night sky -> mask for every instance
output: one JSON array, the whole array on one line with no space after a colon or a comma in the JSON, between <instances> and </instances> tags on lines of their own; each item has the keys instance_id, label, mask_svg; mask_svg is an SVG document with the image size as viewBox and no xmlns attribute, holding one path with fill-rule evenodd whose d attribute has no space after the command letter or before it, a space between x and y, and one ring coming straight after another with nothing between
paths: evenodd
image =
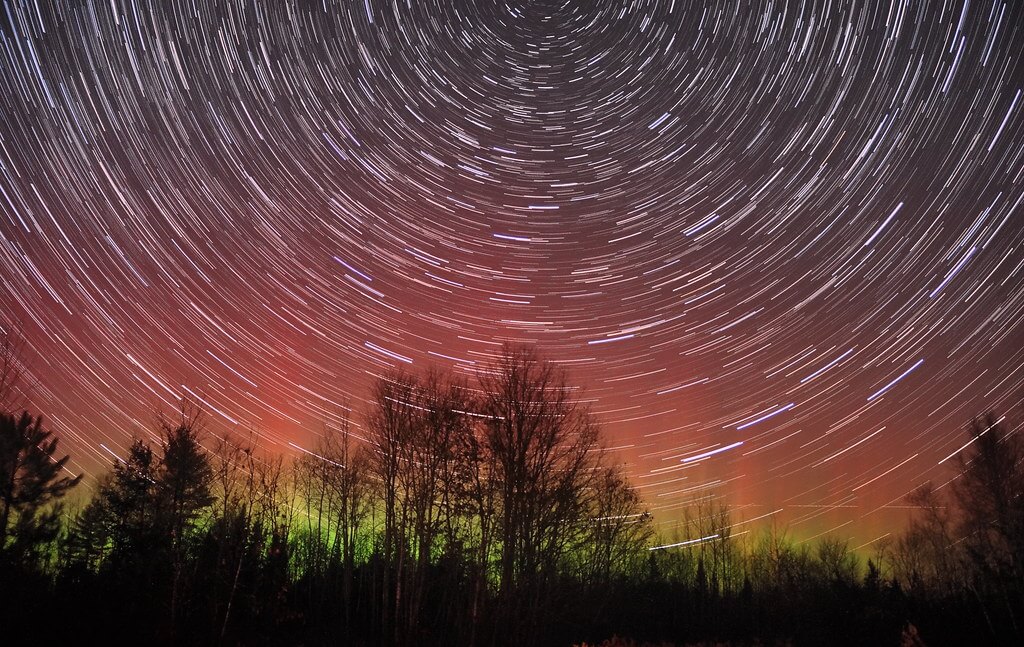
<instances>
[{"instance_id":1,"label":"night sky","mask_svg":"<svg viewBox=\"0 0 1024 647\"><path fill-rule=\"evenodd\" d=\"M859 547L898 529L907 517L902 496L928 479L947 482L969 418L991 408L1017 422L1024 390L1024 12L1014 0L848 3L643 1L489 2L351 0L344 2L80 2L31 4L6 0L0 25L0 326L21 332L32 379L31 405L60 436L74 471L99 476L135 435L153 434L156 410L173 411L181 395L206 402L211 432L257 430L268 450L294 455L311 446L322 423L350 407L359 426L372 377L395 367L416 371L436 364L470 376L509 340L533 343L565 367L599 417L615 460L621 461L666 529L695 496L714 494L735 505L734 520L777 517L805 539L833 529Z\"/></svg>"}]
</instances>

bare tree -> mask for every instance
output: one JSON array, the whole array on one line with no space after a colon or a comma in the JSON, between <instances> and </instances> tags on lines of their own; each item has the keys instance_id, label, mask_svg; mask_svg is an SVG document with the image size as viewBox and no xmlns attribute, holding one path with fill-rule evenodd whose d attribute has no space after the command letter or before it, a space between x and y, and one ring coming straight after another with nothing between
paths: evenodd
<instances>
[{"instance_id":1,"label":"bare tree","mask_svg":"<svg viewBox=\"0 0 1024 647\"><path fill-rule=\"evenodd\" d=\"M409 552L407 537L412 502L408 490L408 465L410 446L419 431L417 427L423 424L420 384L416 377L400 372L381 377L375 382L372 400L372 409L368 417L368 426L371 451L369 464L379 489L379 499L383 508L383 524L380 551L384 571L381 595L381 626L392 630L391 642L399 643L401 628L398 615L403 596L403 585Z\"/></svg>"},{"instance_id":2,"label":"bare tree","mask_svg":"<svg viewBox=\"0 0 1024 647\"><path fill-rule=\"evenodd\" d=\"M635 575L643 564L647 546L653 535L650 513L644 508L639 493L631 487L621 469L614 467L602 468L594 485L595 493L591 524L586 543L587 551L590 557L589 578L596 585L606 585L614 575Z\"/></svg>"},{"instance_id":3,"label":"bare tree","mask_svg":"<svg viewBox=\"0 0 1024 647\"><path fill-rule=\"evenodd\" d=\"M515 625L539 609L545 576L554 574L588 520L600 456L598 449L598 428L588 409L578 401L561 371L539 357L533 348L506 346L495 364L479 374L485 452L490 453L497 496L497 540L500 547L499 597Z\"/></svg>"},{"instance_id":4,"label":"bare tree","mask_svg":"<svg viewBox=\"0 0 1024 647\"><path fill-rule=\"evenodd\" d=\"M916 508L917 512L906 531L897 541L893 555L894 575L905 588L931 594L948 595L964 584L963 558L955 531L956 522L951 509L936 491L930 482L919 487L907 496L907 502Z\"/></svg>"},{"instance_id":5,"label":"bare tree","mask_svg":"<svg viewBox=\"0 0 1024 647\"><path fill-rule=\"evenodd\" d=\"M232 570L227 574L230 582L225 595L223 617L220 625L221 640L226 636L235 602L239 592L243 570L254 568L260 556L265 537L265 528L256 521L263 493L259 488L258 480L263 463L257 452L259 435L251 431L245 441L229 433L221 437L214 448L213 474L219 495L220 511L214 530L217 539L218 563L227 565Z\"/></svg>"},{"instance_id":6,"label":"bare tree","mask_svg":"<svg viewBox=\"0 0 1024 647\"><path fill-rule=\"evenodd\" d=\"M852 587L857 583L859 571L859 560L856 554L850 550L848 541L835 536L825 536L818 541L816 549L817 557L823 579L828 582L841 583Z\"/></svg>"},{"instance_id":7,"label":"bare tree","mask_svg":"<svg viewBox=\"0 0 1024 647\"><path fill-rule=\"evenodd\" d=\"M496 549L498 521L499 483L492 475L498 473L495 455L489 451L484 435L477 432L477 425L468 424L460 428L454 441L456 446L456 463L459 477L454 480L456 503L464 522L463 532L472 555L471 561L467 640L468 644L476 644L476 637L481 618L484 612ZM467 413L475 417L480 406L476 398L470 398L467 393Z\"/></svg>"},{"instance_id":8,"label":"bare tree","mask_svg":"<svg viewBox=\"0 0 1024 647\"><path fill-rule=\"evenodd\" d=\"M315 588L325 595L330 592L323 585L323 579L329 571L337 572L336 566L341 565L341 593L345 603L345 611L348 618L357 549L363 522L370 510L370 493L367 475L367 455L353 440L347 412L340 416L336 424L324 423L324 432L312 449L295 462L295 476L300 498L304 505L305 526L301 545L303 566L311 594Z\"/></svg>"},{"instance_id":9,"label":"bare tree","mask_svg":"<svg viewBox=\"0 0 1024 647\"><path fill-rule=\"evenodd\" d=\"M473 433L468 408L468 390L464 383L436 370L430 370L422 378L399 373L378 379L368 428L372 449L369 465L379 484L380 498L384 508L383 557L387 566L384 611L390 619L384 626L395 625L395 642L414 635L420 623L420 615L433 559L442 551L458 551L465 512L463 483L470 471L466 469L464 449L466 438Z\"/></svg>"},{"instance_id":10,"label":"bare tree","mask_svg":"<svg viewBox=\"0 0 1024 647\"><path fill-rule=\"evenodd\" d=\"M787 589L791 589L796 581L798 575L801 556L790 537L788 529L784 527L779 527L774 517L769 527L759 535L748 558L749 564L748 568L754 588L759 592L779 594Z\"/></svg>"},{"instance_id":11,"label":"bare tree","mask_svg":"<svg viewBox=\"0 0 1024 647\"><path fill-rule=\"evenodd\" d=\"M335 508L335 546L332 552L341 561L343 570L343 598L345 606L346 627L349 623L353 597L353 582L356 560L363 524L370 512L371 500L368 473L368 456L364 448L356 446L352 439L349 419L347 413L341 420L340 426L331 428L323 445L324 457L333 468L328 472L333 493L337 501Z\"/></svg>"},{"instance_id":12,"label":"bare tree","mask_svg":"<svg viewBox=\"0 0 1024 647\"><path fill-rule=\"evenodd\" d=\"M697 587L713 595L734 590L738 587L742 574L741 561L737 545L731 534L732 523L730 507L711 496L701 496L694 499L693 504L684 512L684 519L691 535L689 541L694 541L694 549L697 553L698 564Z\"/></svg>"},{"instance_id":13,"label":"bare tree","mask_svg":"<svg viewBox=\"0 0 1024 647\"><path fill-rule=\"evenodd\" d=\"M972 421L968 428L971 452L957 455L958 477L952 484L954 498L960 510L959 531L972 571L971 585L981 596L998 600L1000 610L1005 609L1010 623L1018 637L1021 632L1020 621L1024 614L1024 501L1024 437L1008 428L1003 419L991 413Z\"/></svg>"},{"instance_id":14,"label":"bare tree","mask_svg":"<svg viewBox=\"0 0 1024 647\"><path fill-rule=\"evenodd\" d=\"M983 417L973 420L969 427L972 451L968 456L957 455L957 464L960 477L952 483L953 493L962 512L962 533L968 537L967 544L973 560L982 568L994 572L1004 572L1019 581L1024 580L1024 438L1018 433L1011 433L1000 419L990 413Z\"/></svg>"},{"instance_id":15,"label":"bare tree","mask_svg":"<svg viewBox=\"0 0 1024 647\"><path fill-rule=\"evenodd\" d=\"M463 473L459 464L458 439L466 435L469 422L467 411L467 390L465 384L435 369L429 371L419 383L417 422L410 427L411 433L403 447L400 480L409 504L409 534L408 541L415 565L410 574L404 612L407 631L411 634L417 625L433 556L441 550L450 551L456 549L459 507L456 498L459 492L458 482ZM438 544L443 540L448 540L444 546Z\"/></svg>"}]
</instances>

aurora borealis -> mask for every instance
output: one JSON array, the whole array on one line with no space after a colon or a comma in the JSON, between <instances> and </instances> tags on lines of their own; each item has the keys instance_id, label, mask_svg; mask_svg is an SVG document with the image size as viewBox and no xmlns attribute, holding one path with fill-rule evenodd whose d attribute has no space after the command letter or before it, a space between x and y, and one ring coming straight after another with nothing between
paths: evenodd
<instances>
[{"instance_id":1,"label":"aurora borealis","mask_svg":"<svg viewBox=\"0 0 1024 647\"><path fill-rule=\"evenodd\" d=\"M991 409L1019 423L1024 375L1024 15L1013 1L696 3L679 0L491 2L158 2L4 3L0 44L0 326L21 332L32 380L31 405L59 435L76 471L99 475L136 435L152 432L155 412L185 395L206 403L212 432L256 429L268 447L293 455L346 406L359 426L370 379L393 367L420 371L433 363L470 376L509 341L535 343L583 388L613 449L661 523L669 523L697 494L721 495L743 520L777 514L803 536L841 529L858 547L899 528L904 494L929 479L945 483L969 418Z\"/></svg>"}]
</instances>

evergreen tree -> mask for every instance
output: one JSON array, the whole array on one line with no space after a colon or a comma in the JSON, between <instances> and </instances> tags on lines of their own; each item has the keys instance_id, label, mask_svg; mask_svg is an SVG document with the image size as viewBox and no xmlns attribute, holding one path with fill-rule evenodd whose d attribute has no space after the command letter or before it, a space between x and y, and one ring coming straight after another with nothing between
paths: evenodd
<instances>
[{"instance_id":1,"label":"evergreen tree","mask_svg":"<svg viewBox=\"0 0 1024 647\"><path fill-rule=\"evenodd\" d=\"M152 555L159 552L156 529L156 507L154 495L156 484L156 467L152 448L142 440L135 439L129 449L127 458L123 461L116 460L111 474L101 482L98 494L76 519L69 541L73 561L98 568L106 564L115 572L134 573L145 559L147 550Z\"/></svg>"},{"instance_id":2,"label":"evergreen tree","mask_svg":"<svg viewBox=\"0 0 1024 647\"><path fill-rule=\"evenodd\" d=\"M162 442L162 457L156 480L156 493L161 536L169 539L172 571L170 598L169 636L173 642L182 599L187 599L188 584L194 579L186 570L190 565L192 550L191 539L198 539L192 533L194 523L201 513L212 505L215 500L212 492L213 472L209 458L199 441L201 412L191 409L183 402L180 419L175 425L161 419Z\"/></svg>"},{"instance_id":3,"label":"evergreen tree","mask_svg":"<svg viewBox=\"0 0 1024 647\"><path fill-rule=\"evenodd\" d=\"M44 542L53 541L59 530L59 505L51 506L80 481L81 475L74 477L63 474L69 456L55 458L58 441L50 432L43 430L41 417L34 418L27 412L23 412L19 418L7 413L0 414L0 556L17 561L28 557Z\"/></svg>"},{"instance_id":4,"label":"evergreen tree","mask_svg":"<svg viewBox=\"0 0 1024 647\"><path fill-rule=\"evenodd\" d=\"M169 531L174 549L179 550L194 520L215 501L212 492L213 472L209 458L199 441L198 417L183 416L179 424L173 426L163 422L162 457L157 476L157 495L165 529Z\"/></svg>"}]
</instances>

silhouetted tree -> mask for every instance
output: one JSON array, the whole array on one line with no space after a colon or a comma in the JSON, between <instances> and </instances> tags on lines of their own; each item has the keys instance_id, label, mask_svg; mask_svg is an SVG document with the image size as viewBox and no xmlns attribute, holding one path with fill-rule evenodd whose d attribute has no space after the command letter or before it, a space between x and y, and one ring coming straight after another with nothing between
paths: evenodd
<instances>
[{"instance_id":1,"label":"silhouetted tree","mask_svg":"<svg viewBox=\"0 0 1024 647\"><path fill-rule=\"evenodd\" d=\"M458 469L462 477L454 480L455 490L461 513L465 519L469 559L467 612L465 633L468 644L476 644L487 614L489 587L492 580L492 563L498 540L499 515L498 510L501 486L498 479L491 477L498 473L495 454L489 451L484 434L478 433L477 425L465 426L455 438ZM468 403L468 410L475 411L480 408L476 398Z\"/></svg>"},{"instance_id":2,"label":"silhouetted tree","mask_svg":"<svg viewBox=\"0 0 1024 647\"><path fill-rule=\"evenodd\" d=\"M592 585L607 586L614 576L637 576L648 559L647 547L653 535L650 513L645 510L638 492L632 488L621 469L614 467L604 467L600 472L594 484L594 497L590 531L585 546L585 551L588 555L587 575Z\"/></svg>"},{"instance_id":3,"label":"silhouetted tree","mask_svg":"<svg viewBox=\"0 0 1024 647\"><path fill-rule=\"evenodd\" d=\"M117 579L131 582L149 577L145 571L148 563L167 556L161 548L160 538L156 530L157 508L155 500L156 476L156 461L151 447L140 439L134 439L124 460L115 459L111 473L101 479L97 494L74 519L68 543L70 561L91 570L104 569Z\"/></svg>"},{"instance_id":4,"label":"silhouetted tree","mask_svg":"<svg viewBox=\"0 0 1024 647\"><path fill-rule=\"evenodd\" d=\"M70 457L56 458L58 439L43 429L41 416L34 418L26 411L19 418L5 412L0 415L0 558L11 561L20 562L33 554L42 544L53 540L59 531L60 499L81 480L81 476L71 476L64 468Z\"/></svg>"},{"instance_id":5,"label":"silhouetted tree","mask_svg":"<svg viewBox=\"0 0 1024 647\"><path fill-rule=\"evenodd\" d=\"M199 441L203 414L198 410L190 410L184 403L179 418L175 423L163 418L160 422L162 456L157 474L156 493L163 519L169 530L174 550L179 550L191 525L215 500L211 490L213 482L213 473L209 457Z\"/></svg>"},{"instance_id":6,"label":"silhouetted tree","mask_svg":"<svg viewBox=\"0 0 1024 647\"><path fill-rule=\"evenodd\" d=\"M468 393L465 383L432 369L422 377L399 373L380 378L375 385L373 405L368 424L371 449L369 467L378 484L384 514L381 556L385 565L382 625L393 629L392 641L411 640L423 627L421 616L430 578L442 577L435 568L438 555L446 554L449 566L459 561L467 508L461 497L466 493L465 483L474 469L465 463L466 437L472 434Z\"/></svg>"},{"instance_id":7,"label":"silhouetted tree","mask_svg":"<svg viewBox=\"0 0 1024 647\"><path fill-rule=\"evenodd\" d=\"M466 412L468 399L465 385L447 375L431 369L417 384L417 409L413 412L417 422L410 427L410 434L400 451L401 465L399 481L408 503L407 538L411 560L405 585L403 618L406 634L412 638L421 626L420 617L430 576L440 576L431 567L437 555L446 550L450 557L455 547L459 508L455 500L459 487L457 482L463 475L458 462L459 457L457 439L463 436L470 420ZM446 538L451 543L441 544Z\"/></svg>"},{"instance_id":8,"label":"silhouetted tree","mask_svg":"<svg viewBox=\"0 0 1024 647\"><path fill-rule=\"evenodd\" d=\"M969 625L983 629L989 641L1019 641L1022 633L1021 620L1024 616L1024 465L1024 439L993 413L971 420L968 429L969 441L959 451L954 462L957 472L945 497L929 482L918 488L906 498L916 510L907 530L896 541L891 560L895 580L923 614L918 625L928 641L940 636L949 640L953 626L947 619L956 613L980 620ZM936 612L941 608L950 609L947 613Z\"/></svg>"},{"instance_id":9,"label":"silhouetted tree","mask_svg":"<svg viewBox=\"0 0 1024 647\"><path fill-rule=\"evenodd\" d=\"M329 428L320 448L329 468L324 473L334 501L333 543L331 553L335 561L340 561L343 581L341 602L344 606L346 631L349 631L352 620L351 614L354 598L354 582L357 553L364 523L371 510L370 485L368 475L368 457L364 447L356 447L353 441L348 415L344 414L338 426Z\"/></svg>"},{"instance_id":10,"label":"silhouetted tree","mask_svg":"<svg viewBox=\"0 0 1024 647\"><path fill-rule=\"evenodd\" d=\"M173 635L182 589L191 579L183 576L187 564L194 521L215 501L212 493L213 473L209 458L199 439L202 423L202 411L183 401L176 420L160 419L162 457L157 471L155 493L161 531L169 536L173 568L170 601L170 629Z\"/></svg>"},{"instance_id":11,"label":"silhouetted tree","mask_svg":"<svg viewBox=\"0 0 1024 647\"><path fill-rule=\"evenodd\" d=\"M1007 613L1014 634L1021 635L1019 623L1024 617L1024 437L1019 433L1011 433L995 414L990 413L972 421L968 429L971 440L970 453L957 455L957 465L960 476L952 484L954 497L960 511L959 531L973 572L973 586L999 601L998 606Z\"/></svg>"},{"instance_id":12,"label":"silhouetted tree","mask_svg":"<svg viewBox=\"0 0 1024 647\"><path fill-rule=\"evenodd\" d=\"M857 555L849 549L849 541L833 536L827 536L818 541L817 548L817 558L821 568L821 574L825 582L836 583L851 587L856 583L859 571L859 561Z\"/></svg>"},{"instance_id":13,"label":"silhouetted tree","mask_svg":"<svg viewBox=\"0 0 1024 647\"><path fill-rule=\"evenodd\" d=\"M907 498L907 502L916 508L917 513L911 520L908 528L897 540L893 557L895 574L905 589L925 595L947 596L964 584L963 561L955 532L954 512L929 482L915 489Z\"/></svg>"},{"instance_id":14,"label":"silhouetted tree","mask_svg":"<svg viewBox=\"0 0 1024 647\"><path fill-rule=\"evenodd\" d=\"M106 560L112 548L111 544L116 521L107 506L101 503L102 493L98 498L94 498L72 517L64 546L64 560L70 569L79 570L89 573L96 573ZM104 481L109 481L109 477L105 477Z\"/></svg>"},{"instance_id":15,"label":"silhouetted tree","mask_svg":"<svg viewBox=\"0 0 1024 647\"><path fill-rule=\"evenodd\" d=\"M421 393L417 377L400 372L382 377L375 382L368 421L369 439L371 445L370 468L379 489L378 497L383 509L383 525L379 548L383 571L381 592L380 625L391 636L384 635L392 642L399 643L401 627L398 617L403 598L403 587L409 556L407 539L412 502L404 474L409 467L405 462L408 449L423 422L420 403Z\"/></svg>"},{"instance_id":16,"label":"silhouetted tree","mask_svg":"<svg viewBox=\"0 0 1024 647\"><path fill-rule=\"evenodd\" d=\"M313 448L296 461L294 471L299 497L305 513L298 544L299 551L297 558L311 606L326 608L335 606L338 596L342 598L346 632L351 622L350 607L360 533L371 506L366 452L353 441L347 411L332 424L325 424L322 434Z\"/></svg>"},{"instance_id":17,"label":"silhouetted tree","mask_svg":"<svg viewBox=\"0 0 1024 647\"><path fill-rule=\"evenodd\" d=\"M219 439L214 451L213 478L219 497L217 515L211 525L207 538L207 547L213 546L215 578L210 593L215 631L219 631L220 641L226 637L232 617L232 609L244 585L242 573L251 573L262 555L260 536L253 526L254 515L257 504L255 443L251 434L247 443L229 433Z\"/></svg>"},{"instance_id":18,"label":"silhouetted tree","mask_svg":"<svg viewBox=\"0 0 1024 647\"><path fill-rule=\"evenodd\" d=\"M482 370L479 377L481 391L480 412L483 416L484 450L493 457L491 478L495 480L497 496L497 538L500 549L500 603L509 616L514 630L535 624L548 579L555 574L569 551L577 547L583 525L587 523L600 457L598 427L586 407L578 401L563 374L531 348L506 346L494 364Z\"/></svg>"}]
</instances>

